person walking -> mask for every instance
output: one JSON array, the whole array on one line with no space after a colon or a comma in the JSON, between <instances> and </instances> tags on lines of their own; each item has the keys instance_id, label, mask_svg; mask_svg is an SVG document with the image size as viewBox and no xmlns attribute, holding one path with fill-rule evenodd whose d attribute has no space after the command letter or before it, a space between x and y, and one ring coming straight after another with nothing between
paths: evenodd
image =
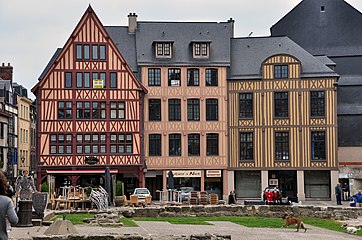
<instances>
[{"instance_id":1,"label":"person walking","mask_svg":"<svg viewBox=\"0 0 362 240\"><path fill-rule=\"evenodd\" d=\"M337 205L342 205L341 199L342 195L342 189L340 185L340 183L337 183L337 184L335 188L335 192Z\"/></svg>"},{"instance_id":2,"label":"person walking","mask_svg":"<svg viewBox=\"0 0 362 240\"><path fill-rule=\"evenodd\" d=\"M362 194L360 189L356 195L356 207L362 207Z\"/></svg>"},{"instance_id":3,"label":"person walking","mask_svg":"<svg viewBox=\"0 0 362 240\"><path fill-rule=\"evenodd\" d=\"M228 197L228 204L236 204L236 200L235 193L234 191L230 191L230 193Z\"/></svg>"},{"instance_id":4,"label":"person walking","mask_svg":"<svg viewBox=\"0 0 362 240\"><path fill-rule=\"evenodd\" d=\"M342 187L343 195L343 201L348 201L349 199L349 185L346 183L344 183Z\"/></svg>"},{"instance_id":5,"label":"person walking","mask_svg":"<svg viewBox=\"0 0 362 240\"><path fill-rule=\"evenodd\" d=\"M16 213L14 207L12 200L8 197L6 196L6 192L8 187L6 186L7 182L7 180L5 176L1 171L0 173L0 239L2 240L6 240L8 239L8 235L7 231L11 228L10 224L14 225L18 222L18 218Z\"/></svg>"}]
</instances>

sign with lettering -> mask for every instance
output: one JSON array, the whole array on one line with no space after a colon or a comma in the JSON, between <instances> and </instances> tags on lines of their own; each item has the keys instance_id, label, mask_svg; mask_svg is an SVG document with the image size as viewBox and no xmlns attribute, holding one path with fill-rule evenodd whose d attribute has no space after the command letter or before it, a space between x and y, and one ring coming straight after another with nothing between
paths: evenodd
<instances>
[{"instance_id":1,"label":"sign with lettering","mask_svg":"<svg viewBox=\"0 0 362 240\"><path fill-rule=\"evenodd\" d=\"M85 159L85 163L91 165L97 164L99 162L98 158L94 157L86 157Z\"/></svg>"},{"instance_id":2,"label":"sign with lettering","mask_svg":"<svg viewBox=\"0 0 362 240\"><path fill-rule=\"evenodd\" d=\"M173 176L174 178L191 177L195 177L193 178L197 177L197 178L201 177L201 170L172 170ZM167 174L168 176L168 171Z\"/></svg>"},{"instance_id":3,"label":"sign with lettering","mask_svg":"<svg viewBox=\"0 0 362 240\"><path fill-rule=\"evenodd\" d=\"M93 88L103 88L104 84L103 83L103 79L94 79L93 82Z\"/></svg>"},{"instance_id":4,"label":"sign with lettering","mask_svg":"<svg viewBox=\"0 0 362 240\"><path fill-rule=\"evenodd\" d=\"M221 177L222 175L221 170L206 170L206 177Z\"/></svg>"}]
</instances>

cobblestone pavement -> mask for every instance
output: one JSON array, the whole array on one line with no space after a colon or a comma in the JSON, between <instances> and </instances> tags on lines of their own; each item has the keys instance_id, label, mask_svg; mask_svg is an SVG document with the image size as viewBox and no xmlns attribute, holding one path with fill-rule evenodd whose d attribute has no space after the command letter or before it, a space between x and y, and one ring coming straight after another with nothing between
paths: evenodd
<instances>
[{"instance_id":1,"label":"cobblestone pavement","mask_svg":"<svg viewBox=\"0 0 362 240\"><path fill-rule=\"evenodd\" d=\"M185 235L210 233L219 234L226 234L231 235L233 240L260 240L264 239L273 240L352 240L358 239L361 240L362 238L357 236L331 231L311 226L306 226L310 229L306 233L302 232L297 232L293 229L279 228L281 229L255 228L249 228L229 222L212 222L213 225L176 225L165 222L136 222L140 227L122 227L118 228L92 227L85 225L76 225L76 228L80 235L98 235L103 234L118 235L135 233L146 236ZM49 227L41 227L19 228L14 228L10 234L10 239L29 239L33 236L43 235L44 231Z\"/></svg>"}]
</instances>

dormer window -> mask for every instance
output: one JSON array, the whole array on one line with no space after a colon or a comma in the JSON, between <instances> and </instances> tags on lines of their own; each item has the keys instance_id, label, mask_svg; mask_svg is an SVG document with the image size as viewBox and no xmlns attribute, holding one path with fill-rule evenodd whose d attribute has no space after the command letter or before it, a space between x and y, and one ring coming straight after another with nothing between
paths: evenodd
<instances>
[{"instance_id":1,"label":"dormer window","mask_svg":"<svg viewBox=\"0 0 362 240\"><path fill-rule=\"evenodd\" d=\"M197 42L193 42L192 47L193 45L193 57L196 58L208 58L209 56L210 42L199 42L195 41Z\"/></svg>"},{"instance_id":2,"label":"dormer window","mask_svg":"<svg viewBox=\"0 0 362 240\"><path fill-rule=\"evenodd\" d=\"M172 42L156 42L155 47L156 57L172 58Z\"/></svg>"}]
</instances>

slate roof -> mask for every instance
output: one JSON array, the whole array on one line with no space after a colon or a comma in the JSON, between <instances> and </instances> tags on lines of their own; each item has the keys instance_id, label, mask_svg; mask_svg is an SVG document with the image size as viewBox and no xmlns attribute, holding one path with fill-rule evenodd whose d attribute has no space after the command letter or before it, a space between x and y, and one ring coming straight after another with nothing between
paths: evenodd
<instances>
[{"instance_id":1,"label":"slate roof","mask_svg":"<svg viewBox=\"0 0 362 240\"><path fill-rule=\"evenodd\" d=\"M328 66L336 66L336 63L326 56L324 55L322 56L313 56L325 65Z\"/></svg>"},{"instance_id":2,"label":"slate roof","mask_svg":"<svg viewBox=\"0 0 362 240\"><path fill-rule=\"evenodd\" d=\"M38 79L40 82L43 79L50 68L60 53L62 49L63 48L57 48L56 52L55 52L45 68L41 74Z\"/></svg>"},{"instance_id":3,"label":"slate roof","mask_svg":"<svg viewBox=\"0 0 362 240\"><path fill-rule=\"evenodd\" d=\"M362 13L343 0L304 0L275 24L271 28L271 36L287 36L289 37L314 55L326 55L329 57L335 56L358 55L362 55ZM324 11L322 11L321 7L324 7Z\"/></svg>"},{"instance_id":4,"label":"slate roof","mask_svg":"<svg viewBox=\"0 0 362 240\"><path fill-rule=\"evenodd\" d=\"M332 70L297 44L287 37L258 37L254 38L251 37L247 38L235 38L231 40L231 64L229 80L256 79L262 79L261 68L261 64L268 58L274 55L285 54L292 55L300 61L302 65L302 72L301 77L338 77L338 75Z\"/></svg>"},{"instance_id":5,"label":"slate roof","mask_svg":"<svg viewBox=\"0 0 362 240\"><path fill-rule=\"evenodd\" d=\"M150 22L139 21L138 24L136 34L136 38L137 60L139 65L186 65L197 65L201 66L205 65L212 66L210 65L226 66L230 66L230 38L231 24L227 22ZM191 43L194 41L210 41L210 57L206 59L193 59ZM172 58L163 59L161 58L155 58L154 49L154 43L158 41L168 42L173 42L173 47Z\"/></svg>"},{"instance_id":6,"label":"slate roof","mask_svg":"<svg viewBox=\"0 0 362 240\"><path fill-rule=\"evenodd\" d=\"M124 26L106 26L105 28L108 33L113 41L116 45L122 55L127 63L130 67L133 72L137 72L138 70L136 55L136 47L135 34L132 34L128 33L128 27Z\"/></svg>"}]
</instances>

